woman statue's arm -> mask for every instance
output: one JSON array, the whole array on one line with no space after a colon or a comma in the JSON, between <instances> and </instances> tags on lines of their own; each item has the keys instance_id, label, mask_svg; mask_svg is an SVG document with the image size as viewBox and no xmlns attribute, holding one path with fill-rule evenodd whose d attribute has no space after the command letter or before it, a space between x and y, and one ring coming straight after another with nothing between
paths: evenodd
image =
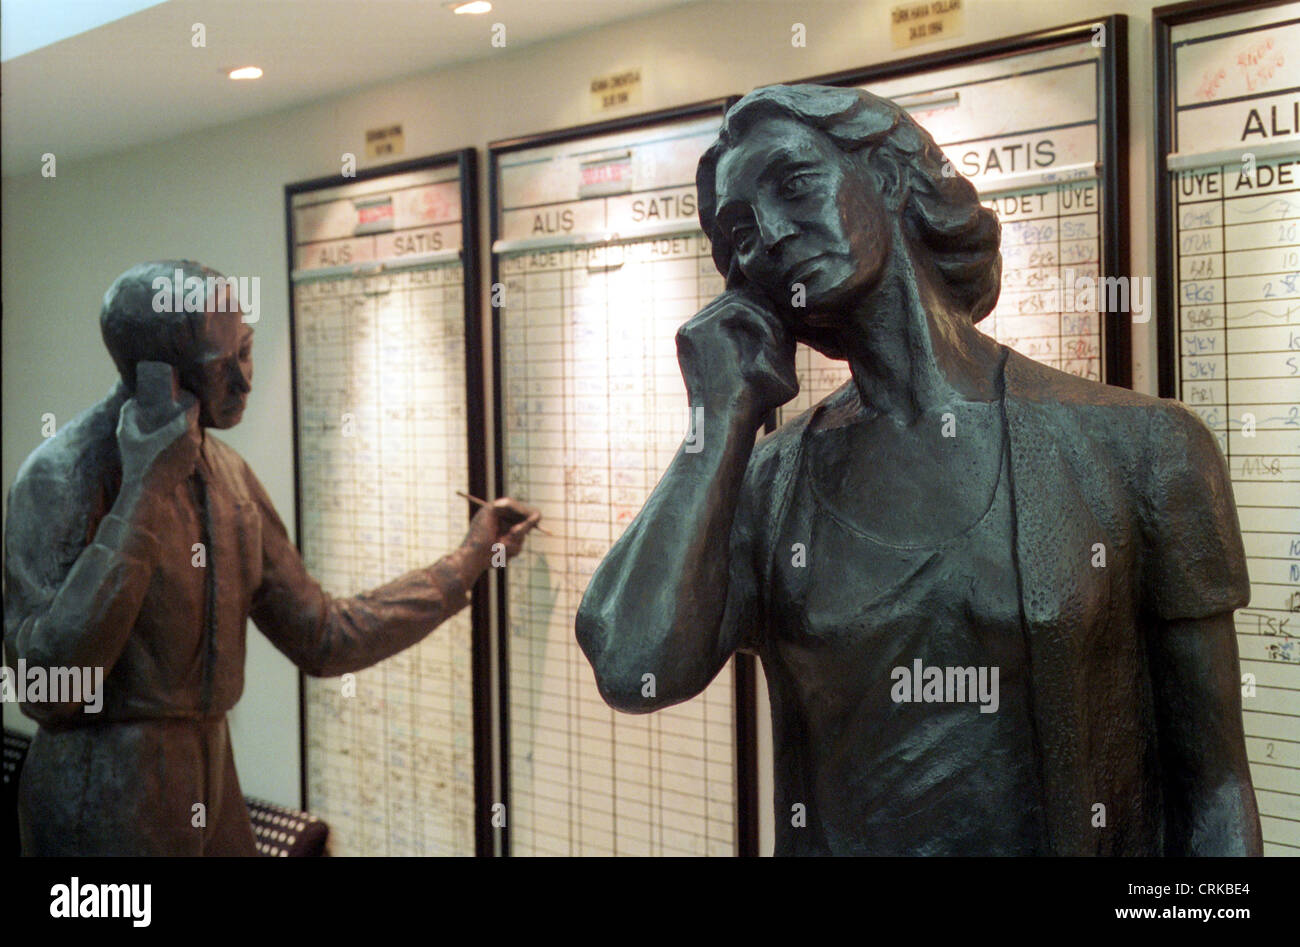
<instances>
[{"instance_id":1,"label":"woman statue's arm","mask_svg":"<svg viewBox=\"0 0 1300 947\"><path fill-rule=\"evenodd\" d=\"M690 433L645 505L594 572L576 616L576 636L594 670L600 692L609 705L626 712L647 712L689 699L703 690L728 660L744 631L738 618L750 603L737 600L748 593L731 581L733 524L757 430L768 412L793 397L798 390L793 367L794 340L764 302L738 291L727 291L680 328L676 347L693 417Z\"/></svg>"},{"instance_id":2,"label":"woman statue's arm","mask_svg":"<svg viewBox=\"0 0 1300 947\"><path fill-rule=\"evenodd\" d=\"M1149 539L1143 562L1151 620L1148 648L1163 779L1166 855L1259 855L1262 851L1260 824L1244 742L1239 654L1233 620L1234 610L1251 602L1251 588L1229 472L1210 429L1188 409L1174 402L1162 402L1162 409L1153 413L1146 467L1150 474L1144 503Z\"/></svg>"},{"instance_id":3,"label":"woman statue's arm","mask_svg":"<svg viewBox=\"0 0 1300 947\"><path fill-rule=\"evenodd\" d=\"M1198 855L1262 855L1261 828L1244 743L1238 652L1233 616L1230 612L1202 619L1164 621L1151 643L1155 704L1164 779L1165 854L1175 856Z\"/></svg>"}]
</instances>

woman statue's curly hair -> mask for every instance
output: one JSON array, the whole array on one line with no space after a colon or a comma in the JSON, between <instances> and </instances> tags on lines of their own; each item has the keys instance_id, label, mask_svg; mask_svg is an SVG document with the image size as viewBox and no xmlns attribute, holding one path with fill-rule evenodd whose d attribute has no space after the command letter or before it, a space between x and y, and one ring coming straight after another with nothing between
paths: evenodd
<instances>
[{"instance_id":1,"label":"woman statue's curly hair","mask_svg":"<svg viewBox=\"0 0 1300 947\"><path fill-rule=\"evenodd\" d=\"M760 119L789 118L824 132L842 151L859 155L876 180L898 180L906 193L902 206L903 232L938 272L952 304L976 323L990 313L998 300L1001 276L1000 227L996 214L981 205L973 185L953 168L931 136L897 105L864 90L814 85L777 85L750 92L727 111L717 139L700 159L696 178L701 226L712 242L712 259L731 287L742 280L726 233L715 226L717 165L723 154L738 143ZM795 331L800 338L832 357L837 356L832 338ZM885 175L879 170L883 163L893 165Z\"/></svg>"}]
</instances>

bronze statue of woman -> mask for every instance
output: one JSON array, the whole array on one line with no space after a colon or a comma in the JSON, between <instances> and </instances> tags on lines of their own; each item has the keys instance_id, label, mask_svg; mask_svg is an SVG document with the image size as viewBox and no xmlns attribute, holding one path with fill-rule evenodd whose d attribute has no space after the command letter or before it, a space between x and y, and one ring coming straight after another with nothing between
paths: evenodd
<instances>
[{"instance_id":1,"label":"bronze statue of woman","mask_svg":"<svg viewBox=\"0 0 1300 947\"><path fill-rule=\"evenodd\" d=\"M678 331L678 358L697 425L689 452L680 449L650 498L591 578L575 624L604 699L623 712L649 712L698 695L738 650L760 656L769 686L774 731L776 854L1259 854L1262 841L1243 740L1233 610L1249 601L1249 580L1226 465L1209 430L1180 404L1069 376L1012 352L975 328L996 304L1000 286L999 224L925 131L895 104L859 90L806 85L760 88L733 105L697 173L701 220L728 288ZM756 444L765 416L798 393L793 360L796 339L849 364L851 382Z\"/></svg>"}]
</instances>

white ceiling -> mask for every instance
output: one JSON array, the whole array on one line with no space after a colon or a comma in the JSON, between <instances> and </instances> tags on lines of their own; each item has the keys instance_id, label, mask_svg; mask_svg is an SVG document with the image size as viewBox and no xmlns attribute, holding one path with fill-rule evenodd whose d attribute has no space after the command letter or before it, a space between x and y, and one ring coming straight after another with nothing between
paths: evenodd
<instances>
[{"instance_id":1,"label":"white ceiling","mask_svg":"<svg viewBox=\"0 0 1300 947\"><path fill-rule=\"evenodd\" d=\"M394 78L502 53L489 44L493 23L504 23L508 48L529 45L695 0L493 0L493 12L480 16L454 16L441 0L169 0L0 63L0 169L5 176L36 173L43 153L52 152L62 161L74 161L294 106ZM249 63L263 68L264 76L256 81L232 82L224 70ZM192 46L192 25L205 26L206 47Z\"/></svg>"}]
</instances>

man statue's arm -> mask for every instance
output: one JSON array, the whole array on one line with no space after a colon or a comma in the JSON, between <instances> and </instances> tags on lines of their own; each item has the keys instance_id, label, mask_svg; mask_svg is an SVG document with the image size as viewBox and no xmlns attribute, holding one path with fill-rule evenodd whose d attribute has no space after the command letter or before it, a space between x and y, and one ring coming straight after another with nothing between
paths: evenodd
<instances>
[{"instance_id":1,"label":"man statue's arm","mask_svg":"<svg viewBox=\"0 0 1300 947\"><path fill-rule=\"evenodd\" d=\"M253 601L251 617L272 643L310 676L329 677L366 668L417 643L468 603L470 590L492 562L495 544L501 543L507 559L519 553L526 535L541 518L533 509L506 497L478 510L461 545L429 566L414 569L379 587L348 598L330 596L308 572L263 487L249 470L246 481L262 516L263 576Z\"/></svg>"},{"instance_id":2,"label":"man statue's arm","mask_svg":"<svg viewBox=\"0 0 1300 947\"><path fill-rule=\"evenodd\" d=\"M1207 618L1164 621L1152 639L1151 661L1163 780L1165 815L1165 855L1262 855L1261 828L1244 745L1238 651L1232 611Z\"/></svg>"},{"instance_id":3,"label":"man statue's arm","mask_svg":"<svg viewBox=\"0 0 1300 947\"><path fill-rule=\"evenodd\" d=\"M86 540L73 534L78 525L75 506L86 498L69 496L69 483L40 466L19 476L10 491L6 531L5 643L11 658L45 668L102 668L106 677L118 659L135 624L159 556L156 532L166 524L156 524L160 498L188 475L197 456L197 406L190 397L175 405L168 421L151 432L143 429L139 408L134 399L126 401L120 414L117 435L124 466L122 485L109 512L98 522L92 539L67 567L67 550ZM24 705L24 711L39 722L48 723L68 718L81 710L78 703Z\"/></svg>"}]
</instances>

